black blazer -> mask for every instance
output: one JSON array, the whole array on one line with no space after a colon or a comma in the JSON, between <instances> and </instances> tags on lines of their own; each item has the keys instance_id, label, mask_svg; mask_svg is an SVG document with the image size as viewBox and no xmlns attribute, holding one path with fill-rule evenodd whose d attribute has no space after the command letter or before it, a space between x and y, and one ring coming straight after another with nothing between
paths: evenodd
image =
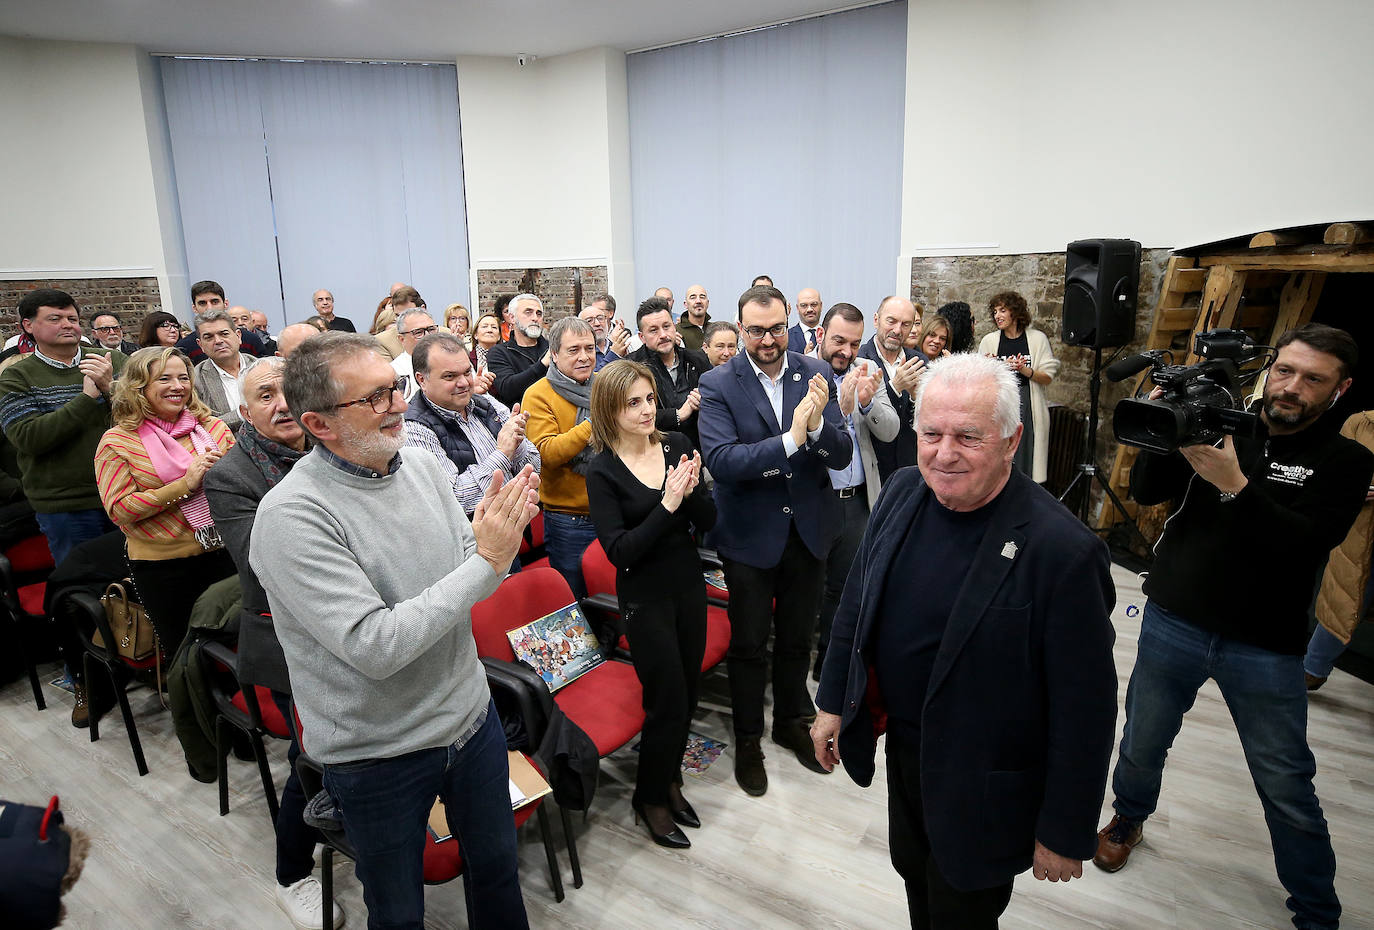
<instances>
[{"instance_id":1,"label":"black blazer","mask_svg":"<svg viewBox=\"0 0 1374 930\"><path fill-rule=\"evenodd\" d=\"M782 423L778 424L770 403L745 352L704 374L700 379L701 407L697 414L703 461L713 478L718 517L713 541L720 555L754 567L771 568L778 564L787 540L789 523L795 522L799 536L816 558L825 559L840 527L839 502L832 489L828 468L845 468L854 452L838 407L831 366L789 351L787 371L783 382ZM819 372L831 387L818 439L806 442L789 458L785 457L782 433L791 427L791 414L806 393L808 380Z\"/></svg>"},{"instance_id":2,"label":"black blazer","mask_svg":"<svg viewBox=\"0 0 1374 930\"><path fill-rule=\"evenodd\" d=\"M876 337L871 337L860 348L858 356L874 361L884 376L884 386L897 413L900 425L897 437L889 443L874 439L873 444L879 470L880 480L885 481L897 468L916 464L916 443L913 418L914 400L907 393L893 390L886 378L886 371L879 351L874 342ZM924 354L916 350L903 348L903 360L916 356L928 360Z\"/></svg>"},{"instance_id":3,"label":"black blazer","mask_svg":"<svg viewBox=\"0 0 1374 930\"><path fill-rule=\"evenodd\" d=\"M242 609L238 648L238 676L241 682L261 685L288 695L291 690L285 657L272 623L267 596L248 560L251 535L258 505L269 489L266 479L241 446L236 444L204 474L203 485L215 524L238 570L242 594Z\"/></svg>"},{"instance_id":4,"label":"black blazer","mask_svg":"<svg viewBox=\"0 0 1374 930\"><path fill-rule=\"evenodd\" d=\"M1062 856L1086 860L1095 854L1097 826L1115 734L1117 681L1112 654L1114 633L1109 616L1116 600L1106 545L1048 493L1019 471L1013 471L970 570L963 580L932 670L921 719L921 798L932 852L944 877L958 889L976 889L1004 883L1031 865L1035 840ZM843 719L837 747L846 770L862 787L872 783L876 740L884 721L869 677L883 582L914 519L932 496L917 468L894 472L871 517L834 622L816 704Z\"/></svg>"}]
</instances>

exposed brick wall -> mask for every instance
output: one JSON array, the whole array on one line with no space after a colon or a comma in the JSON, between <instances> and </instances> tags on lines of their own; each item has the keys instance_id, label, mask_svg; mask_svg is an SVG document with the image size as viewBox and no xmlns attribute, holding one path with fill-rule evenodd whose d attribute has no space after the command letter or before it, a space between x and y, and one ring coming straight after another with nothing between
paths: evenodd
<instances>
[{"instance_id":1,"label":"exposed brick wall","mask_svg":"<svg viewBox=\"0 0 1374 930\"><path fill-rule=\"evenodd\" d=\"M136 342L143 319L147 313L161 309L160 291L155 277L135 278L0 280L0 338L7 339L18 333L17 307L24 295L35 288L48 287L63 290L72 296L80 309L84 326L98 312L112 312L119 318L126 338Z\"/></svg>"},{"instance_id":2,"label":"exposed brick wall","mask_svg":"<svg viewBox=\"0 0 1374 930\"><path fill-rule=\"evenodd\" d=\"M608 284L608 270L606 266L573 267L564 266L547 268L478 269L478 313L492 310L497 297L503 294L532 293L540 297L544 304L546 325L560 318L577 313L582 308L575 303L579 287L583 306L594 297L607 292Z\"/></svg>"},{"instance_id":3,"label":"exposed brick wall","mask_svg":"<svg viewBox=\"0 0 1374 930\"><path fill-rule=\"evenodd\" d=\"M995 329L987 308L988 300L999 291L1014 290L1027 299L1033 326L1046 334L1061 365L1060 372L1046 391L1050 403L1060 403L1086 416L1089 408L1089 385L1094 356L1093 349L1065 346L1061 342L1065 257L1064 252L984 256L921 257L912 259L911 297L929 313L948 302L961 299L969 304L974 315L975 345L983 335ZM1148 336L1170 250L1148 249L1142 251L1135 335L1131 344L1122 350L1122 357L1139 352ZM1117 445L1112 433L1112 412L1117 402L1129 394L1133 379L1114 385L1104 379L1100 395L1097 464L1109 473ZM1111 352L1104 349L1104 362Z\"/></svg>"}]
</instances>

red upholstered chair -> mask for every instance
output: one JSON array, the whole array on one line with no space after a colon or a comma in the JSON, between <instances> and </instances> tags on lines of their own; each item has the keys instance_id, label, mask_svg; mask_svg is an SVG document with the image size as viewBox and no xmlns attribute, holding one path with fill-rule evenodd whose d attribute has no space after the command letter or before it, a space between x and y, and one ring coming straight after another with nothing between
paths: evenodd
<instances>
[{"instance_id":1,"label":"red upholstered chair","mask_svg":"<svg viewBox=\"0 0 1374 930\"><path fill-rule=\"evenodd\" d=\"M215 734L220 816L228 814L227 756L231 747L228 729L232 726L248 736L257 763L271 821L274 825L280 808L262 737L266 735L285 740L291 739L290 727L271 696L270 690L261 686L242 687L237 677L237 654L225 643L208 640L202 644L200 652L203 674L216 708Z\"/></svg>"},{"instance_id":2,"label":"red upholstered chair","mask_svg":"<svg viewBox=\"0 0 1374 930\"><path fill-rule=\"evenodd\" d=\"M44 605L46 578L55 566L46 538L40 534L25 539L5 549L0 558L0 599L5 615L14 626L15 634L10 640L17 648L28 675L37 708L42 711L46 706L33 656L37 652L35 635L47 621Z\"/></svg>"},{"instance_id":3,"label":"red upholstered chair","mask_svg":"<svg viewBox=\"0 0 1374 930\"><path fill-rule=\"evenodd\" d=\"M147 775L148 769L132 712L125 690L138 674L152 672L157 666L157 653L139 661L126 659L113 650L94 643L89 631L99 631L103 644L117 641L110 627L103 608L98 598L78 588L70 588L59 592L54 596L52 608L55 615L67 619L75 625L83 645L83 670L88 689L93 688L92 669L95 664L104 669L110 680L118 702L140 776ZM100 716L93 711L90 715L90 739L93 743L99 739Z\"/></svg>"},{"instance_id":4,"label":"red upholstered chair","mask_svg":"<svg viewBox=\"0 0 1374 930\"><path fill-rule=\"evenodd\" d=\"M619 618L619 604L616 594L616 570L605 554L599 540L594 540L584 552L581 565L589 596L582 601L585 609L599 612ZM708 598L707 615L707 638L701 666L703 674L723 661L727 654L730 640L730 624L726 607L721 603ZM619 650L628 655L630 651L627 638L620 634L617 644ZM707 584L707 592L725 593Z\"/></svg>"}]
</instances>

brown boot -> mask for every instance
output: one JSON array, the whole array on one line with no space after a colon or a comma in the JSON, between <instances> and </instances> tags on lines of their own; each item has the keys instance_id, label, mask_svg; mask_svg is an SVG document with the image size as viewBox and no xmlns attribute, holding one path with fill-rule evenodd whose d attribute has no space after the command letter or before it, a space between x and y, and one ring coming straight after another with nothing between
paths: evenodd
<instances>
[{"instance_id":1,"label":"brown boot","mask_svg":"<svg viewBox=\"0 0 1374 930\"><path fill-rule=\"evenodd\" d=\"M746 793L752 796L761 796L766 793L768 781L763 762L764 754L761 750L761 737L741 737L738 742L735 755L735 775L737 782Z\"/></svg>"},{"instance_id":2,"label":"brown boot","mask_svg":"<svg viewBox=\"0 0 1374 930\"><path fill-rule=\"evenodd\" d=\"M84 729L90 727L90 711L87 690L84 684L74 684L75 703L71 713L71 723L73 727Z\"/></svg>"},{"instance_id":3,"label":"brown boot","mask_svg":"<svg viewBox=\"0 0 1374 930\"><path fill-rule=\"evenodd\" d=\"M1099 832L1099 842L1093 861L1096 866L1110 873L1118 871L1125 865L1133 848L1140 843L1143 837L1143 823L1125 819L1118 814Z\"/></svg>"}]
</instances>

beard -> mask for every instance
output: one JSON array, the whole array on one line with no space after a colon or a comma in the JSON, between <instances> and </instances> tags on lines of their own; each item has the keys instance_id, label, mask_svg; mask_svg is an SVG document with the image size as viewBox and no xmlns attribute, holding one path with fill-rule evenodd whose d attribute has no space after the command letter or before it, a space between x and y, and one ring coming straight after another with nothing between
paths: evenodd
<instances>
[{"instance_id":1,"label":"beard","mask_svg":"<svg viewBox=\"0 0 1374 930\"><path fill-rule=\"evenodd\" d=\"M524 327L521 331L526 337L532 339L539 339L543 334L542 325L534 324Z\"/></svg>"},{"instance_id":2,"label":"beard","mask_svg":"<svg viewBox=\"0 0 1374 930\"><path fill-rule=\"evenodd\" d=\"M390 461L404 444L404 430L392 436L380 430L403 421L403 416L399 414L385 418L376 428L362 429L347 423L339 423L338 430L341 439L348 449L359 459L365 461Z\"/></svg>"},{"instance_id":3,"label":"beard","mask_svg":"<svg viewBox=\"0 0 1374 930\"><path fill-rule=\"evenodd\" d=\"M1305 404L1296 395L1288 393L1272 394L1266 391L1263 400L1263 412L1270 421L1292 427L1303 426L1319 417L1332 403L1334 395L1319 403ZM1277 401L1284 401L1294 406L1282 408L1277 405Z\"/></svg>"}]
</instances>

